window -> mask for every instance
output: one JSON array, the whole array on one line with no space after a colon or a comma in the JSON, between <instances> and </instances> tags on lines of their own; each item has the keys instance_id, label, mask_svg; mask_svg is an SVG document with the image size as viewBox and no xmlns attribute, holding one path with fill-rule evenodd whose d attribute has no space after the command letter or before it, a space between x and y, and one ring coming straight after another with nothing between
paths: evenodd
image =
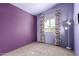
<instances>
[{"instance_id":1,"label":"window","mask_svg":"<svg viewBox=\"0 0 79 59\"><path fill-rule=\"evenodd\" d=\"M55 32L55 19L49 19L45 21L44 24L44 31L47 32Z\"/></svg>"}]
</instances>

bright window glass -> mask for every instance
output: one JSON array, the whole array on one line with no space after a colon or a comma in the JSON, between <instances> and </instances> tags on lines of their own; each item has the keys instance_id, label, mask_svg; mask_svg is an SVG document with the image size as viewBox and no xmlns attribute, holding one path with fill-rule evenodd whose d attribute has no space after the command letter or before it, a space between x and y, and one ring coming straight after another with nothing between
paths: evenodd
<instances>
[{"instance_id":1,"label":"bright window glass","mask_svg":"<svg viewBox=\"0 0 79 59\"><path fill-rule=\"evenodd\" d=\"M48 19L48 20L44 22L44 31L47 32L55 32L55 19Z\"/></svg>"}]
</instances>

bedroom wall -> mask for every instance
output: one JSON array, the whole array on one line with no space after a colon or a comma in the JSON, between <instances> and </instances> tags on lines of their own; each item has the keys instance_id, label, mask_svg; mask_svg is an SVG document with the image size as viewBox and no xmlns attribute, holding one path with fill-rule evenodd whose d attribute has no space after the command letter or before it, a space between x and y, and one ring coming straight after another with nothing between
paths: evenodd
<instances>
[{"instance_id":1,"label":"bedroom wall","mask_svg":"<svg viewBox=\"0 0 79 59\"><path fill-rule=\"evenodd\" d=\"M41 15L45 15L45 17L50 17L54 18L55 17L55 13L57 9L58 11L60 8L61 12L61 21L63 21L67 20L67 18L71 20L72 20L73 16L73 4L71 2L70 4L66 3L65 4L63 3L64 4L61 3L52 8L42 13L37 16L38 21L37 22L37 35L38 33L37 37L38 35L37 40L40 41L40 30L39 25L40 27L40 21L39 16ZM61 45L62 47L66 47L67 45L68 35L68 31L65 31L65 29L61 36ZM45 33L46 37L45 36L47 43L52 44L54 44L55 36L52 32L48 33L48 32ZM73 27L73 25L70 27L70 45L73 49L74 45L73 46L74 43L73 42L74 38L73 33L74 35L73 30L74 32ZM73 20L72 23L73 24ZM72 34L72 35L71 36L71 34Z\"/></svg>"},{"instance_id":2,"label":"bedroom wall","mask_svg":"<svg viewBox=\"0 0 79 59\"><path fill-rule=\"evenodd\" d=\"M79 3L75 3L74 6L74 20L76 20L74 23L74 46L75 48L74 47L75 53L75 55L79 56L79 24L77 23L79 10Z\"/></svg>"},{"instance_id":3,"label":"bedroom wall","mask_svg":"<svg viewBox=\"0 0 79 59\"><path fill-rule=\"evenodd\" d=\"M32 15L14 6L10 4L6 3L4 4L0 4L0 54L2 54L10 51L20 47L24 45L28 44L35 41L36 39L36 20L35 16Z\"/></svg>"}]
</instances>

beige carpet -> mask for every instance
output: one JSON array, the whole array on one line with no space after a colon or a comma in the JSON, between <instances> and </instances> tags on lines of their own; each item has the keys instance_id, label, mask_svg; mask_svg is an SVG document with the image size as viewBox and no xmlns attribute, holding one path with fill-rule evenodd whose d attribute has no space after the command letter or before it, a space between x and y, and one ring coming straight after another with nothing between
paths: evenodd
<instances>
[{"instance_id":1,"label":"beige carpet","mask_svg":"<svg viewBox=\"0 0 79 59\"><path fill-rule=\"evenodd\" d=\"M60 47L46 44L40 43L35 43L37 42L33 43L32 43L22 47L10 52L3 55L4 56L73 56L74 54L72 50L70 50Z\"/></svg>"}]
</instances>

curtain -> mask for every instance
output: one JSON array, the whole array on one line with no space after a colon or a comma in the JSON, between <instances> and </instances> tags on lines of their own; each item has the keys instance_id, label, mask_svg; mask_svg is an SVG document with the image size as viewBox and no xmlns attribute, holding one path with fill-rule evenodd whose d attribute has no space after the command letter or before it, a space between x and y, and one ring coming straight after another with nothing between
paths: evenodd
<instances>
[{"instance_id":1,"label":"curtain","mask_svg":"<svg viewBox=\"0 0 79 59\"><path fill-rule=\"evenodd\" d=\"M45 37L44 26L44 21L45 17L44 16L40 16L40 42L45 42Z\"/></svg>"},{"instance_id":2,"label":"curtain","mask_svg":"<svg viewBox=\"0 0 79 59\"><path fill-rule=\"evenodd\" d=\"M55 41L55 45L59 46L60 44L60 17L61 15L60 10L56 10L56 15L55 13L56 18L55 25L55 32L56 36Z\"/></svg>"}]
</instances>

